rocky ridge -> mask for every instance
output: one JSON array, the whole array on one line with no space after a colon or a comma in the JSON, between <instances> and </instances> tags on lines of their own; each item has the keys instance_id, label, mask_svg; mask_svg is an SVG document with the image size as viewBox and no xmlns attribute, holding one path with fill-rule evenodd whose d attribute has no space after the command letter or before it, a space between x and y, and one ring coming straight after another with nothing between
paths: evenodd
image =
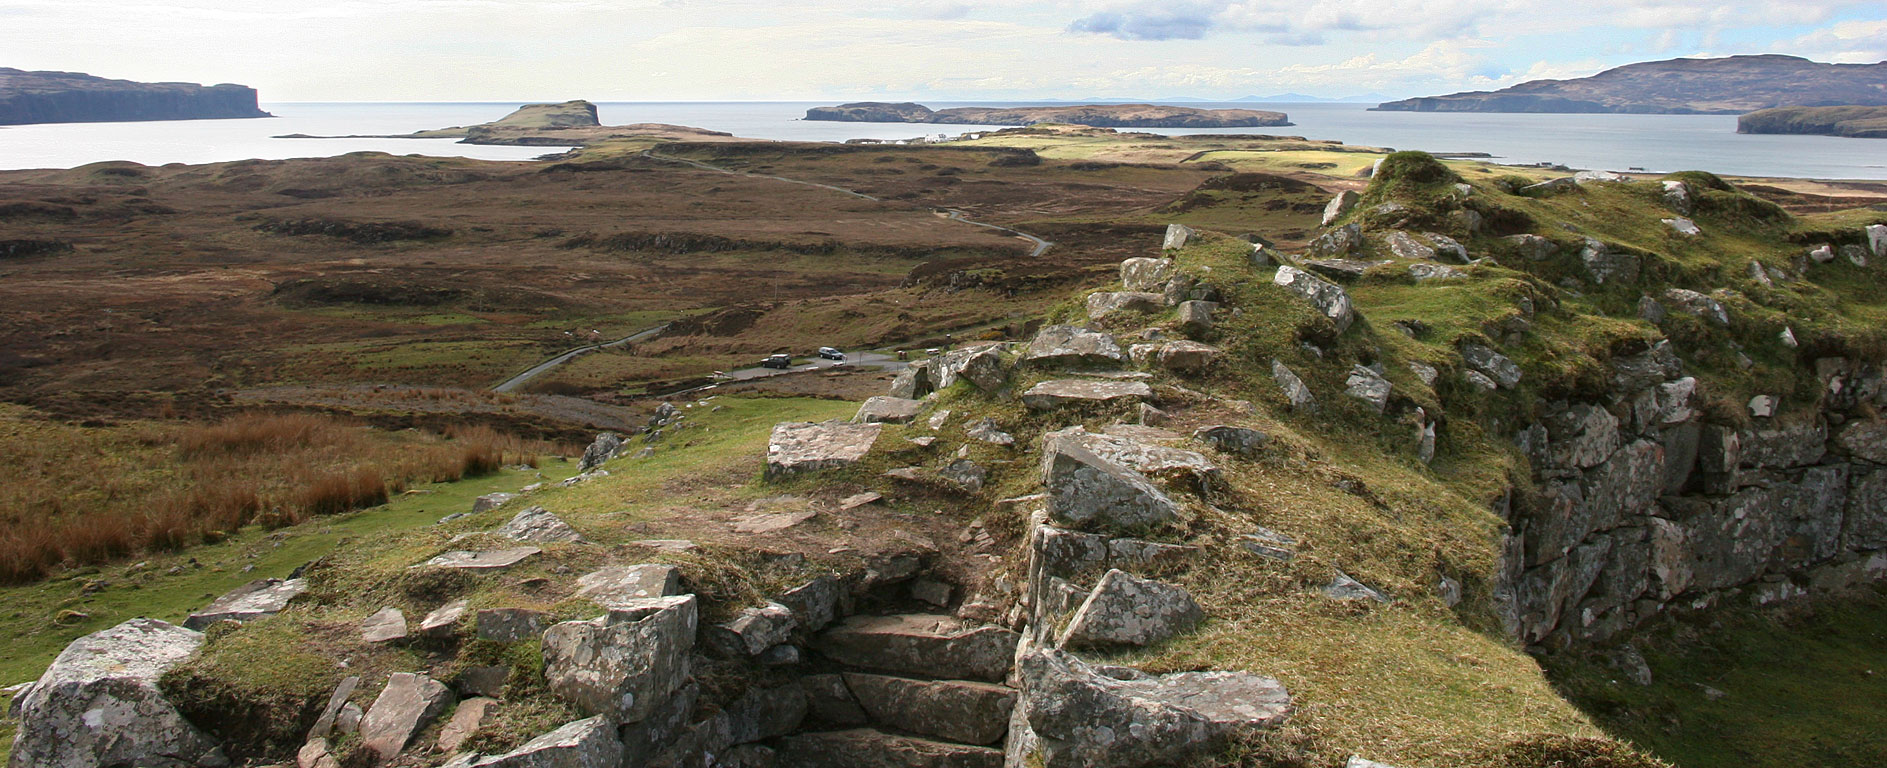
<instances>
[{"instance_id":1,"label":"rocky ridge","mask_svg":"<svg viewBox=\"0 0 1887 768\"><path fill-rule=\"evenodd\" d=\"M1824 64L1793 56L1766 54L1707 59L1676 59L1624 65L1586 78L1530 81L1493 92L1468 92L1387 102L1372 109L1391 111L1464 111L1469 112L1739 114L1772 107L1842 105L1887 105L1887 62L1868 64Z\"/></svg>"},{"instance_id":2,"label":"rocky ridge","mask_svg":"<svg viewBox=\"0 0 1887 768\"><path fill-rule=\"evenodd\" d=\"M110 122L271 117L259 108L255 89L230 83L208 86L190 83L140 83L69 72L31 71L0 67L0 125L84 122Z\"/></svg>"}]
</instances>

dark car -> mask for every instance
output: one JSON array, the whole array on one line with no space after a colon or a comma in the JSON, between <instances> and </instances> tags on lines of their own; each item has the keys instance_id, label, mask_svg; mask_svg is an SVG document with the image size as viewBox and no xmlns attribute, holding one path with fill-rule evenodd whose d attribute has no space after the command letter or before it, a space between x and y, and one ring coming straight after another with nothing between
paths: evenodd
<instances>
[{"instance_id":1,"label":"dark car","mask_svg":"<svg viewBox=\"0 0 1887 768\"><path fill-rule=\"evenodd\" d=\"M832 347L820 347L816 354L821 358L843 362L846 358L845 354L840 350Z\"/></svg>"},{"instance_id":2,"label":"dark car","mask_svg":"<svg viewBox=\"0 0 1887 768\"><path fill-rule=\"evenodd\" d=\"M763 367L779 369L786 369L790 367L792 363L790 355L784 354L773 354L764 359L761 363Z\"/></svg>"}]
</instances>

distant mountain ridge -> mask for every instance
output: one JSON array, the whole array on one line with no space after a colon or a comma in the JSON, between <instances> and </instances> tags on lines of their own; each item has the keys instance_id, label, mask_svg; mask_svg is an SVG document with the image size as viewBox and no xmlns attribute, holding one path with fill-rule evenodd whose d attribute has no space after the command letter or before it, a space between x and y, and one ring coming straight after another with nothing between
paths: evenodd
<instances>
[{"instance_id":1,"label":"distant mountain ridge","mask_svg":"<svg viewBox=\"0 0 1887 768\"><path fill-rule=\"evenodd\" d=\"M1060 123L1113 128L1209 128L1291 126L1285 113L1259 110L1235 109L1214 109L1142 104L1118 104L1030 107L963 107L935 110L917 103L855 102L832 107L816 107L808 110L805 119L812 121L915 123L1025 126L1040 123Z\"/></svg>"},{"instance_id":2,"label":"distant mountain ridge","mask_svg":"<svg viewBox=\"0 0 1887 768\"><path fill-rule=\"evenodd\" d=\"M1530 81L1496 91L1467 92L1382 103L1373 109L1388 111L1685 114L1738 114L1779 106L1887 105L1887 62L1868 64L1825 64L1794 56L1763 54L1711 59L1677 59L1629 64L1580 79Z\"/></svg>"},{"instance_id":3,"label":"distant mountain ridge","mask_svg":"<svg viewBox=\"0 0 1887 768\"><path fill-rule=\"evenodd\" d=\"M250 87L230 84L208 86L192 83L144 83L103 78L81 73L0 68L0 125L85 122L105 122L272 117L258 106L258 93Z\"/></svg>"}]
</instances>

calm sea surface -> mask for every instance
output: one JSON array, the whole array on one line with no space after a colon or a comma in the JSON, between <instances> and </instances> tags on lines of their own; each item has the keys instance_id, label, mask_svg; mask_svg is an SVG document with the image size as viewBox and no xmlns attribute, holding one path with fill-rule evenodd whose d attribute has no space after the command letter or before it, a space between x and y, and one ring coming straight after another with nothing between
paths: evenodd
<instances>
[{"instance_id":1,"label":"calm sea surface","mask_svg":"<svg viewBox=\"0 0 1887 768\"><path fill-rule=\"evenodd\" d=\"M1350 143L1437 152L1486 152L1507 163L1556 162L1578 168L1665 171L1696 169L1743 175L1887 180L1887 140L1802 136L1750 136L1736 134L1734 116L1463 114L1369 112L1363 104L1213 104L1192 102L1184 106L1261 108L1288 112L1295 127L1248 130L1244 132L1291 134ZM555 150L546 148L471 146L447 140L373 139L274 139L279 134L388 134L493 121L511 112L518 104L506 103L275 103L262 106L279 117L272 119L40 125L0 128L0 169L61 168L108 160L129 160L149 165L326 156L365 151L523 161ZM759 139L833 141L857 138L887 139L976 130L970 126L809 122L798 120L814 102L600 102L600 117L605 124L658 122L701 127ZM1172 129L1160 133L1212 133L1224 130Z\"/></svg>"}]
</instances>

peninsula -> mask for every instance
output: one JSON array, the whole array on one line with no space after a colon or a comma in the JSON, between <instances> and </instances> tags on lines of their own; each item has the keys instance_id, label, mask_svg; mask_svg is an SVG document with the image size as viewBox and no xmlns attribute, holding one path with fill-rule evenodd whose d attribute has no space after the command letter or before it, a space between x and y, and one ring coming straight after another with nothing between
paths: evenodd
<instances>
[{"instance_id":1,"label":"peninsula","mask_svg":"<svg viewBox=\"0 0 1887 768\"><path fill-rule=\"evenodd\" d=\"M1386 111L1563 113L1722 114L1739 114L1780 106L1887 105L1887 61L1870 64L1825 64L1794 56L1768 54L1709 59L1678 59L1638 63L1614 68L1583 79L1530 81L1492 92L1468 92L1383 103L1372 109Z\"/></svg>"},{"instance_id":2,"label":"peninsula","mask_svg":"<svg viewBox=\"0 0 1887 768\"><path fill-rule=\"evenodd\" d=\"M1741 116L1738 122L1738 132L1746 134L1800 134L1823 135L1853 138L1887 138L1887 106L1833 106L1829 107L1785 107L1762 110Z\"/></svg>"},{"instance_id":3,"label":"peninsula","mask_svg":"<svg viewBox=\"0 0 1887 768\"><path fill-rule=\"evenodd\" d=\"M482 124L425 130L407 134L385 135L314 136L303 134L291 134L274 138L376 138L459 139L463 144L550 147L590 146L604 141L623 139L655 139L669 141L713 141L734 139L732 134L693 127L656 123L605 126L601 124L594 104L583 99L558 103L526 104L500 120Z\"/></svg>"},{"instance_id":4,"label":"peninsula","mask_svg":"<svg viewBox=\"0 0 1887 768\"><path fill-rule=\"evenodd\" d=\"M209 86L182 82L146 83L103 78L81 73L50 71L29 71L0 67L0 126L51 123L144 121L272 117L258 107L257 91L244 85L225 84Z\"/></svg>"},{"instance_id":5,"label":"peninsula","mask_svg":"<svg viewBox=\"0 0 1887 768\"><path fill-rule=\"evenodd\" d=\"M995 107L964 107L936 110L914 103L857 102L831 107L818 107L808 110L805 119L815 121L917 123L1023 126L1041 123L1055 123L1114 128L1214 128L1292 126L1285 113L1243 109L1207 109L1144 104L1086 105L999 108Z\"/></svg>"}]
</instances>

